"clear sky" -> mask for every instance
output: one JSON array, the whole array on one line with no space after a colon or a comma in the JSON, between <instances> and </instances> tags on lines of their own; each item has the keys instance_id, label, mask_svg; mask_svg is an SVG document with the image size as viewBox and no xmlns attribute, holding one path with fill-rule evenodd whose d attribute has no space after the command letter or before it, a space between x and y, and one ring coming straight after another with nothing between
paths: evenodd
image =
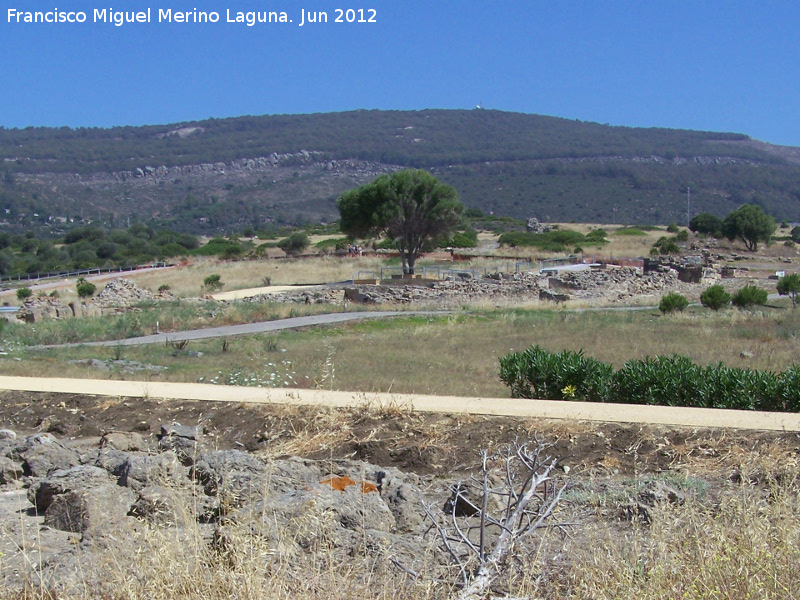
<instances>
[{"instance_id":1,"label":"clear sky","mask_svg":"<svg viewBox=\"0 0 800 600\"><path fill-rule=\"evenodd\" d=\"M697 1L679 0L529 1L275 0L154 0L107 2L100 0L1 0L0 18L0 124L6 127L47 126L100 126L154 124L246 115L324 112L365 109L473 108L480 102L487 108L557 116L617 125L648 126L739 132L771 143L800 146L800 1ZM37 23L9 22L9 11L85 11L85 23ZM159 9L218 12L218 23L158 23ZM94 23L94 10L141 11L151 8L151 23ZM228 23L228 10L233 19L238 11L283 11L293 23ZM335 23L338 8L365 9L348 15L369 19L374 11L376 23L346 23ZM302 12L327 12L329 23L300 25Z\"/></svg>"}]
</instances>

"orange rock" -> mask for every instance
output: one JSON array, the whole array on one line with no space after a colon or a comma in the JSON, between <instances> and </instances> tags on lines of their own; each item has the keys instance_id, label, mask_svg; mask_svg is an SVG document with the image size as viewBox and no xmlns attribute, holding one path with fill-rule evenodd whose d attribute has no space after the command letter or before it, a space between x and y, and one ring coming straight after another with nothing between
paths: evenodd
<instances>
[{"instance_id":1,"label":"orange rock","mask_svg":"<svg viewBox=\"0 0 800 600\"><path fill-rule=\"evenodd\" d=\"M349 477L334 476L321 481L320 484L330 485L335 490L340 491L344 491L346 488L357 484L356 481ZM370 482L362 481L358 483L360 485L362 493L378 492L377 486Z\"/></svg>"}]
</instances>

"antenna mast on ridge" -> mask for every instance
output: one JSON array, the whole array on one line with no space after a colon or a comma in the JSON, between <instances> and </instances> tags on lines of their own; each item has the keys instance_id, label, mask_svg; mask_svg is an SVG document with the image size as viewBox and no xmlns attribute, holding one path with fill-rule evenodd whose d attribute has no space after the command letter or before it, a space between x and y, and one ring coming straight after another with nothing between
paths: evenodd
<instances>
[{"instance_id":1,"label":"antenna mast on ridge","mask_svg":"<svg viewBox=\"0 0 800 600\"><path fill-rule=\"evenodd\" d=\"M687 186L687 227L689 227L690 217L690 187Z\"/></svg>"}]
</instances>

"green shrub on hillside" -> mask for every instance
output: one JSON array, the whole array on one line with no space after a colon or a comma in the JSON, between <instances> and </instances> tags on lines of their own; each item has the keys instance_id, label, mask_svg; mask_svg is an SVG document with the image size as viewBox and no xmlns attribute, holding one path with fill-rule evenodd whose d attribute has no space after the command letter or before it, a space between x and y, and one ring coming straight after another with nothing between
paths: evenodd
<instances>
[{"instance_id":1,"label":"green shrub on hillside","mask_svg":"<svg viewBox=\"0 0 800 600\"><path fill-rule=\"evenodd\" d=\"M732 297L731 302L740 309L749 308L756 305L763 305L767 302L768 296L767 291L750 284L737 291Z\"/></svg>"},{"instance_id":2,"label":"green shrub on hillside","mask_svg":"<svg viewBox=\"0 0 800 600\"><path fill-rule=\"evenodd\" d=\"M294 256L302 253L309 245L310 241L307 235L303 232L294 232L279 242L277 246L288 255Z\"/></svg>"},{"instance_id":3,"label":"green shrub on hillside","mask_svg":"<svg viewBox=\"0 0 800 600\"><path fill-rule=\"evenodd\" d=\"M703 306L715 311L719 310L727 306L731 300L731 296L722 285L717 284L709 287L701 293L700 301Z\"/></svg>"},{"instance_id":4,"label":"green shrub on hillside","mask_svg":"<svg viewBox=\"0 0 800 600\"><path fill-rule=\"evenodd\" d=\"M320 251L327 252L335 250L346 250L348 247L348 238L344 237L338 238L329 238L315 243L314 248Z\"/></svg>"},{"instance_id":5,"label":"green shrub on hillside","mask_svg":"<svg viewBox=\"0 0 800 600\"><path fill-rule=\"evenodd\" d=\"M19 301L23 301L31 296L33 292L29 287L24 286L16 289L16 296Z\"/></svg>"},{"instance_id":6,"label":"green shrub on hillside","mask_svg":"<svg viewBox=\"0 0 800 600\"><path fill-rule=\"evenodd\" d=\"M477 232L471 228L467 228L465 231L461 231L454 233L445 245L454 248L475 248L478 244L478 239Z\"/></svg>"},{"instance_id":7,"label":"green shrub on hillside","mask_svg":"<svg viewBox=\"0 0 800 600\"><path fill-rule=\"evenodd\" d=\"M651 254L660 254L664 255L680 253L680 249L675 242L675 237L671 238L663 236L654 243L653 248L656 252L651 251Z\"/></svg>"},{"instance_id":8,"label":"green shrub on hillside","mask_svg":"<svg viewBox=\"0 0 800 600\"><path fill-rule=\"evenodd\" d=\"M671 292L663 296L659 304L659 310L663 313L679 312L684 310L688 305L689 303L686 297L677 292Z\"/></svg>"},{"instance_id":9,"label":"green shrub on hillside","mask_svg":"<svg viewBox=\"0 0 800 600\"><path fill-rule=\"evenodd\" d=\"M76 285L76 289L77 293L80 298L86 298L91 297L96 292L96 287L93 283L86 281L84 277L80 277L77 281Z\"/></svg>"},{"instance_id":10,"label":"green shrub on hillside","mask_svg":"<svg viewBox=\"0 0 800 600\"><path fill-rule=\"evenodd\" d=\"M216 291L222 288L224 284L221 280L221 276L218 274L211 274L205 278L203 282L203 286L206 290L211 291Z\"/></svg>"}]
</instances>

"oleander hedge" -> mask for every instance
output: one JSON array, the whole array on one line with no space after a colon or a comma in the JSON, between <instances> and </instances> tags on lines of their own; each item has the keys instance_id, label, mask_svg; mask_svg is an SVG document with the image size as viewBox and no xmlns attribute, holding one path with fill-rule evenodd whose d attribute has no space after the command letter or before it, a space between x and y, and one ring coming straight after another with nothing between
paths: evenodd
<instances>
[{"instance_id":1,"label":"oleander hedge","mask_svg":"<svg viewBox=\"0 0 800 600\"><path fill-rule=\"evenodd\" d=\"M627 361L617 372L609 365L585 356L580 352L565 351L551 354L537 346L532 346L524 351L511 353L500 358L500 376L515 398L566 399L601 402L792 412L800 412L800 367L794 364L781 373L727 367L722 364L703 366L693 363L689 358L677 355L649 357Z\"/></svg>"}]
</instances>

